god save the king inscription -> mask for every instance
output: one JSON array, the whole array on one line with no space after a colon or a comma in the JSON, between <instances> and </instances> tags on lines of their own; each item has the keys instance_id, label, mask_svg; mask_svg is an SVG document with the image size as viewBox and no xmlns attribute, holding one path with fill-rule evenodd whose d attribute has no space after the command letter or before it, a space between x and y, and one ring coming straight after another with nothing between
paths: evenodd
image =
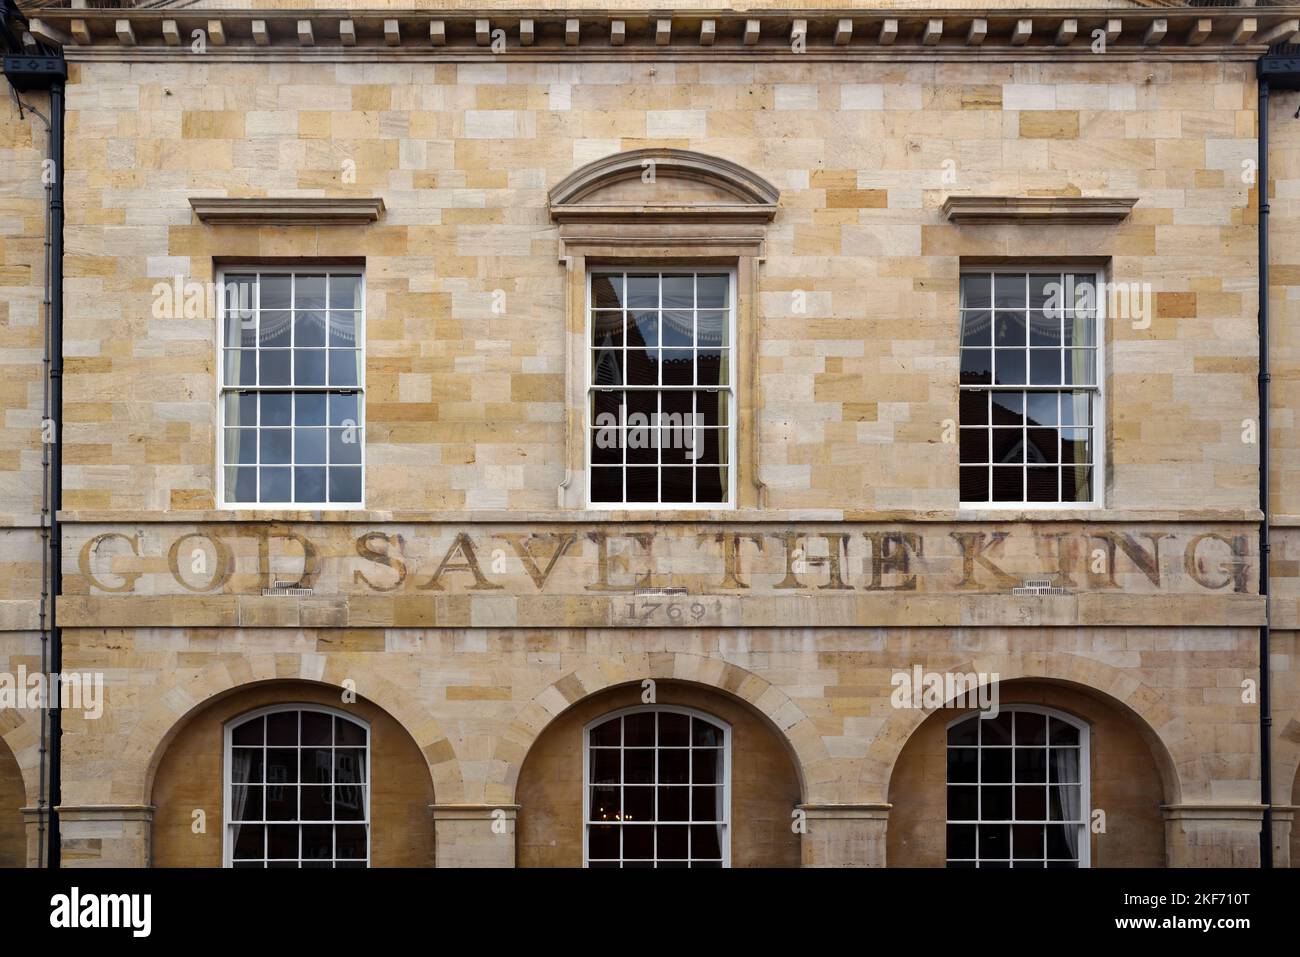
<instances>
[{"instance_id":1,"label":"god save the king inscription","mask_svg":"<svg viewBox=\"0 0 1300 957\"><path fill-rule=\"evenodd\" d=\"M86 528L72 534L85 539L74 552L83 594L252 594L275 585L314 590L315 594L451 593L560 594L640 593L659 588L686 595L820 592L1003 593L1032 579L1069 592L1121 590L1145 593L1180 592L1256 594L1258 589L1252 537L1236 527L1119 528L1082 523L1048 529L1014 526L997 529L953 525L904 530L846 524L825 527L661 526L449 529L443 526L396 525L362 532L340 525L155 526L131 532Z\"/></svg>"}]
</instances>

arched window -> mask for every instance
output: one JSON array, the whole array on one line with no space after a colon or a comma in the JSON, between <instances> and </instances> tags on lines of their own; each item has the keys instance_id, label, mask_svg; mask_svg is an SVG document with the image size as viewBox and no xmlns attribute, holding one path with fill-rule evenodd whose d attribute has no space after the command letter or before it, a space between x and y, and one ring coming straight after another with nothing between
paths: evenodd
<instances>
[{"instance_id":1,"label":"arched window","mask_svg":"<svg viewBox=\"0 0 1300 957\"><path fill-rule=\"evenodd\" d=\"M720 867L729 866L730 774L730 726L718 719L684 707L649 706L626 709L597 719L585 727L584 800L584 862L591 867Z\"/></svg>"},{"instance_id":2,"label":"arched window","mask_svg":"<svg viewBox=\"0 0 1300 957\"><path fill-rule=\"evenodd\" d=\"M325 706L292 704L263 708L228 723L225 732L225 863L234 867L367 867L369 860L369 726L358 718Z\"/></svg>"},{"instance_id":3,"label":"arched window","mask_svg":"<svg viewBox=\"0 0 1300 957\"><path fill-rule=\"evenodd\" d=\"M1088 727L1074 717L1042 707L1019 705L1002 708L996 717L983 718L977 713L954 721L947 729L947 860L948 867L1088 867L1089 847Z\"/></svg>"}]
</instances>

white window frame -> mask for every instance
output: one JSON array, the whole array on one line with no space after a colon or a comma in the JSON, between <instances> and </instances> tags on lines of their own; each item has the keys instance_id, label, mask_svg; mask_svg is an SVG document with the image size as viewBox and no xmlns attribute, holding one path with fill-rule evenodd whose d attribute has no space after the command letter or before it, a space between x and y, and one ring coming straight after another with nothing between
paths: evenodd
<instances>
[{"instance_id":1,"label":"white window frame","mask_svg":"<svg viewBox=\"0 0 1300 957\"><path fill-rule=\"evenodd\" d=\"M235 822L231 819L234 783L232 779L233 763L233 731L247 722L276 713L312 711L344 719L362 728L365 733L365 779L362 788L364 807L363 819L359 821L304 822L301 818L301 804L296 820L270 823L305 825L364 825L366 829L366 869L371 866L373 835L371 816L372 770L372 732L370 723L363 718L334 707L310 702L290 702L264 706L229 719L224 726L222 772L223 785L222 830L223 868L233 868L233 853L232 828L237 823L259 823L255 822ZM298 863L300 868L302 863L300 838ZM262 747L264 753L268 746L264 737ZM297 750L302 747L300 740Z\"/></svg>"},{"instance_id":2,"label":"white window frame","mask_svg":"<svg viewBox=\"0 0 1300 957\"><path fill-rule=\"evenodd\" d=\"M1059 510L1084 511L1103 509L1105 505L1106 447L1107 428L1105 351L1108 301L1105 294L1105 271L1099 268L1046 263L996 266L962 266L959 275L978 274L1036 274L1056 272L1073 274L1076 278L1090 276L1098 289L1096 312L1095 347L1096 367L1094 371L1096 383L1093 387L1068 386L1050 387L980 385L965 386L960 381L962 315L958 315L958 394L969 391L992 392L1008 392L1053 391L1060 393L1075 391L1091 391L1094 398L1092 412L1092 500L1087 502L999 501L969 501L960 499L960 479L958 489L959 511L1016 510L1052 511ZM960 431L958 432L958 470L962 467L960 460ZM957 425L961 429L959 405Z\"/></svg>"},{"instance_id":3,"label":"white window frame","mask_svg":"<svg viewBox=\"0 0 1300 957\"><path fill-rule=\"evenodd\" d=\"M584 484L583 499L588 509L602 511L670 510L675 511L727 511L736 509L738 408L737 394L738 352L736 321L737 311L737 271L735 265L703 263L695 265L661 265L651 262L603 264L588 262L586 266L583 343L585 376L584 407L582 416L584 457L582 479ZM718 389L726 393L729 402L728 431L728 485L726 502L596 502L591 499L592 433L595 426L592 420L593 399L596 392L616 388L611 386L597 386L594 381L593 316L592 278L594 274L607 272L644 273L654 272L663 275L722 273L728 274L728 385ZM683 391L707 388L696 386L642 386L639 391ZM656 470L662 470L663 465L655 465Z\"/></svg>"},{"instance_id":4,"label":"white window frame","mask_svg":"<svg viewBox=\"0 0 1300 957\"><path fill-rule=\"evenodd\" d=\"M216 502L219 510L280 510L343 511L364 509L366 500L366 445L368 432L365 403L366 381L366 269L362 265L312 264L308 263L286 266L242 265L233 262L216 270L217 290L223 290L226 276L243 274L276 275L355 273L360 276L360 307L357 318L358 385L351 387L312 386L225 386L225 380L225 294L217 295L218 315L216 326L217 359L216 364ZM230 393L251 392L259 394L265 391L302 392L355 392L357 396L358 420L357 425L361 438L360 446L361 492L359 501L343 503L313 502L225 502L225 396ZM260 320L260 280L258 315Z\"/></svg>"},{"instance_id":5,"label":"white window frame","mask_svg":"<svg viewBox=\"0 0 1300 957\"><path fill-rule=\"evenodd\" d=\"M998 713L1021 712L1039 714L1065 722L1079 731L1080 823L1079 856L1078 869L1090 868L1091 832L1090 823L1091 815L1090 773L1091 758L1090 726L1078 717L1050 707L1028 704L1001 705ZM948 819L947 806L948 773L947 769L948 753L954 746L948 744L948 733L955 726L968 720L986 720L977 712L965 714L948 722L944 730L945 775L944 779L945 867L949 859L947 844L947 829L950 824L992 824L1041 823L1034 821L1013 821L987 820L953 822ZM1014 787L1014 749L1006 748L1012 751L1012 781L1008 786ZM977 844L976 870L984 860L979 857ZM1066 822L1043 821L1044 824L1058 824ZM1050 816L1050 791L1048 797L1048 813ZM976 749L982 751L985 746L981 743ZM1013 870L1015 861L1012 857L1010 864ZM977 771L977 784L981 785ZM1050 779L1046 784L1050 787Z\"/></svg>"},{"instance_id":6,"label":"white window frame","mask_svg":"<svg viewBox=\"0 0 1300 957\"><path fill-rule=\"evenodd\" d=\"M732 756L732 729L731 724L702 710L676 705L638 705L603 714L584 725L582 731L583 771L582 801L583 807L582 849L584 869L589 867L589 850L588 845L589 829L593 823L590 818L591 794L590 768L591 760L590 731L611 720L633 714L651 712L679 714L702 720L721 729L723 733L723 751L722 799L725 812L721 845L722 857L721 868L731 867L732 808L731 804ZM659 822L656 810L656 819L645 826L690 823L673 821ZM660 788L656 759L656 780L652 788ZM621 753L627 749L621 741L618 749ZM657 867L659 860L657 856L650 861ZM660 750L657 740L654 749L656 753ZM656 809L658 800L656 793Z\"/></svg>"}]
</instances>

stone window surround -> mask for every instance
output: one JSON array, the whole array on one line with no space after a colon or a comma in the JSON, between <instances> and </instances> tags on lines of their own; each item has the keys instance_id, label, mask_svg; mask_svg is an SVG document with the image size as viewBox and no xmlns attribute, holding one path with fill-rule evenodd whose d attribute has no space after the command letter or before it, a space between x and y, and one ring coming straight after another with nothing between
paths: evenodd
<instances>
[{"instance_id":1,"label":"stone window surround","mask_svg":"<svg viewBox=\"0 0 1300 957\"><path fill-rule=\"evenodd\" d=\"M647 267L651 266L722 267L734 270L736 278L734 380L737 440L735 502L719 511L765 508L767 491L760 478L757 410L762 407L757 367L757 272L763 259L766 228L776 214L779 191L769 183L730 161L684 150L660 148L627 151L589 163L559 183L550 191L550 215L559 228L560 261L565 267L566 386L565 477L557 491L559 509L586 509L586 425L587 281L589 266ZM675 195L672 185L654 202L606 201L602 193L641 177L652 167L656 183L667 182L692 195ZM660 519L673 516L674 508L630 508L602 512L608 517L647 511ZM704 514L698 508L681 513L696 521ZM700 189L717 195L715 200L700 200Z\"/></svg>"}]
</instances>

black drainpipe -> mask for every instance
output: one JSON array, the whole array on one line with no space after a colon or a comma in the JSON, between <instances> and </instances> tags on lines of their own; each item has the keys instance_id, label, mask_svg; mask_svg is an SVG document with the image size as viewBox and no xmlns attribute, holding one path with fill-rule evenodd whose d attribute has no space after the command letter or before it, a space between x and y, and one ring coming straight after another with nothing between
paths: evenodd
<instances>
[{"instance_id":1,"label":"black drainpipe","mask_svg":"<svg viewBox=\"0 0 1300 957\"><path fill-rule=\"evenodd\" d=\"M4 0L0 8L0 47L4 48L3 72L16 92L48 89L51 174L53 178L48 199L48 275L49 301L47 319L49 330L48 382L51 441L47 445L50 460L48 558L50 567L48 618L51 679L46 707L49 717L49 791L46 864L53 869L60 866L59 820L56 809L61 801L61 727L60 698L62 659L62 634L57 622L57 605L62 583L61 563L62 433L64 194L64 101L67 67L60 48L37 40L28 30L28 22L12 0Z\"/></svg>"},{"instance_id":2,"label":"black drainpipe","mask_svg":"<svg viewBox=\"0 0 1300 957\"><path fill-rule=\"evenodd\" d=\"M1263 814L1260 851L1261 868L1273 867L1272 762L1271 758L1272 734L1270 655L1271 615L1269 594L1270 564L1270 464L1269 421L1270 385L1269 292L1269 250L1268 139L1270 90L1300 90L1300 46L1278 43L1257 64L1258 92L1258 143L1257 178L1259 202L1258 245L1258 308L1259 372L1258 381L1260 462L1259 493L1262 516L1259 535L1260 567L1260 593L1265 602L1265 620L1259 635L1260 684L1259 691L1261 767L1260 779Z\"/></svg>"},{"instance_id":3,"label":"black drainpipe","mask_svg":"<svg viewBox=\"0 0 1300 957\"><path fill-rule=\"evenodd\" d=\"M1263 811L1260 851L1261 868L1273 868L1273 854L1271 795L1271 749L1270 652L1271 621L1269 591L1270 558L1269 435L1270 364L1269 313L1269 251L1268 150L1269 80L1261 76L1258 81L1258 151L1257 178L1259 203L1258 230L1259 284L1258 328L1259 346L1258 381L1260 461L1259 466L1259 493L1262 516L1259 535L1260 570L1260 593L1264 600L1265 621L1260 630L1259 641L1260 681L1259 696L1261 761L1260 782Z\"/></svg>"},{"instance_id":4,"label":"black drainpipe","mask_svg":"<svg viewBox=\"0 0 1300 957\"><path fill-rule=\"evenodd\" d=\"M63 393L63 293L64 163L64 80L58 79L50 88L52 143L51 148L55 180L51 201L51 281L53 292L51 299L51 351L50 380L52 428L50 509L51 599L49 620L51 631L51 673L57 677L62 675L62 636L58 618L58 602L62 592L61 542ZM51 683L49 708L51 721L50 814L48 862L51 869L61 866L60 822L57 809L61 803L61 694L61 685Z\"/></svg>"}]
</instances>

